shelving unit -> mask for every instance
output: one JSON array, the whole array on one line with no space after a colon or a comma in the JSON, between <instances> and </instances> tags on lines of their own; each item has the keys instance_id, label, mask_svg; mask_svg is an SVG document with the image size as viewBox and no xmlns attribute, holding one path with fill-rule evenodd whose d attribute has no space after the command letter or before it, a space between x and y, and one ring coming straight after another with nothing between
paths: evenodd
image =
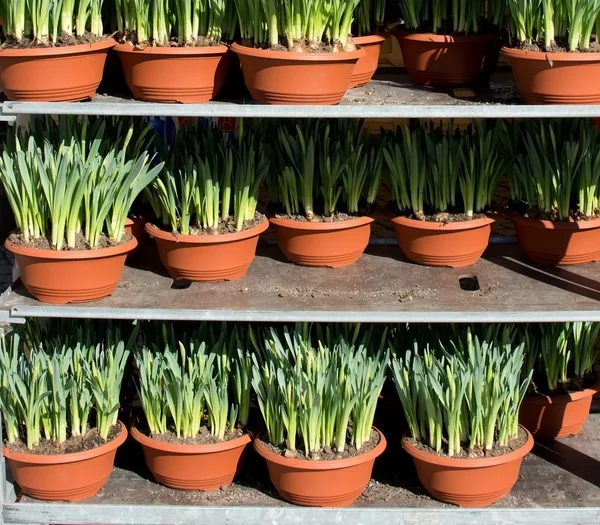
<instances>
[{"instance_id":1,"label":"shelving unit","mask_svg":"<svg viewBox=\"0 0 600 525\"><path fill-rule=\"evenodd\" d=\"M262 246L248 276L238 282L196 285L181 289L157 266L145 266L143 253L127 270L114 296L93 304L58 306L42 304L32 299L18 281L0 297L0 323L19 323L30 317L49 317L182 320L373 322L533 322L586 320L600 321L600 263L582 267L540 268L526 261L515 246L491 246L481 261L467 269L437 269L416 266L403 261L396 245L371 246L355 266L337 270L299 268L284 262L274 246ZM179 525L325 525L343 523L347 525L447 525L527 523L531 525L600 524L600 415L591 416L582 435L551 447L536 448L532 457L524 461L522 479L509 497L491 508L478 510L449 508L413 493L419 487L409 466L400 473L412 486L399 486L391 476L378 488L372 484L355 507L344 509L309 509L290 506L273 497L266 482L259 486L244 486L244 479L230 490L215 495L190 497L176 494L154 484L144 474L117 470L109 483L94 500L78 504L37 503L16 495L0 453L0 525L90 525L94 524ZM7 121L21 115L48 114L295 118L304 117L358 117L378 119L426 118L507 118L600 117L600 106L520 106L510 75L502 71L493 77L490 89L468 100L411 86L405 74L379 75L372 83L349 93L341 105L332 107L262 106L242 98L197 105L157 104L141 103L118 97L99 96L92 102L55 104L3 102L0 107L0 118ZM471 292L460 289L459 278L477 276L481 290ZM247 489L255 494L236 507L236 493ZM394 495L405 490L405 506L393 506Z\"/></svg>"}]
</instances>

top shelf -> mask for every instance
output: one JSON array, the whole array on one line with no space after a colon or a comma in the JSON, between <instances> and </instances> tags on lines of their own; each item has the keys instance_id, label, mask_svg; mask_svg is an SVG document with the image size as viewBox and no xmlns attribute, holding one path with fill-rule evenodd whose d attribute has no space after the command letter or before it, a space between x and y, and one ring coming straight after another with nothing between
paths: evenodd
<instances>
[{"instance_id":1,"label":"top shelf","mask_svg":"<svg viewBox=\"0 0 600 525\"><path fill-rule=\"evenodd\" d=\"M276 118L360 118L383 119L420 118L495 118L600 117L600 106L581 105L563 106L522 105L512 81L511 73L503 71L493 75L489 89L479 91L469 99L459 98L452 92L443 92L413 85L406 74L400 73L379 74L366 86L349 91L339 106L274 106L257 104L247 97L224 97L220 100L203 104L188 104L144 103L127 98L100 94L92 102L68 103L17 102L3 102L1 108L2 119L23 115L43 114L152 116L195 117L253 117Z\"/></svg>"}]
</instances>

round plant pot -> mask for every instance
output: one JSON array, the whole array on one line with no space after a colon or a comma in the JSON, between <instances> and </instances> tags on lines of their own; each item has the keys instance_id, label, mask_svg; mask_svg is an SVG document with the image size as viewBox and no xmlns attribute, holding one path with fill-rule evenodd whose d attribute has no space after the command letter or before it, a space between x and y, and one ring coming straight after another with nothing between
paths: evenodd
<instances>
[{"instance_id":1,"label":"round plant pot","mask_svg":"<svg viewBox=\"0 0 600 525\"><path fill-rule=\"evenodd\" d=\"M129 44L116 44L115 49L119 56L123 67L126 81L135 99L156 102L202 103L212 100L222 88L227 77L230 61L229 49L225 45L202 47L154 47L148 46L143 49L139 49Z\"/></svg>"},{"instance_id":2,"label":"round plant pot","mask_svg":"<svg viewBox=\"0 0 600 525\"><path fill-rule=\"evenodd\" d=\"M28 292L37 299L44 302L58 304L93 301L111 295L121 278L127 254L137 247L137 241L133 238L122 245L94 250L79 250L67 251L45 250L16 245L9 240L5 241L5 247L14 254L19 269L20 277Z\"/></svg>"},{"instance_id":3,"label":"round plant pot","mask_svg":"<svg viewBox=\"0 0 600 525\"><path fill-rule=\"evenodd\" d=\"M448 223L421 221L402 217L391 218L399 246L407 259L422 265L448 267L464 267L474 264L481 256L487 247L491 232L491 225L495 222L493 218L482 218L469 221Z\"/></svg>"},{"instance_id":4,"label":"round plant pot","mask_svg":"<svg viewBox=\"0 0 600 525\"><path fill-rule=\"evenodd\" d=\"M108 51L116 44L112 37L96 43L62 47L21 49L0 49L0 85L6 97L12 101L29 101L52 102L75 101L93 98L101 81Z\"/></svg>"},{"instance_id":5,"label":"round plant pot","mask_svg":"<svg viewBox=\"0 0 600 525\"><path fill-rule=\"evenodd\" d=\"M600 381L595 385L582 391L550 397L545 395L535 394L525 396L519 412L519 423L530 431L536 439L547 440L575 435L582 431L583 426L589 415L593 397L600 389Z\"/></svg>"},{"instance_id":6,"label":"round plant pot","mask_svg":"<svg viewBox=\"0 0 600 525\"><path fill-rule=\"evenodd\" d=\"M351 505L364 491L371 477L375 459L383 453L386 447L386 440L382 433L378 431L380 438L379 444L369 452L350 458L338 460L317 461L284 457L268 449L258 437L254 441L254 447L257 453L266 460L271 481L280 496L293 504L314 507L343 507Z\"/></svg>"},{"instance_id":7,"label":"round plant pot","mask_svg":"<svg viewBox=\"0 0 600 525\"><path fill-rule=\"evenodd\" d=\"M459 36L413 33L395 30L391 32L397 39L401 49L405 67L412 81L416 84L438 86L460 86L487 83L497 64L501 40L500 34Z\"/></svg>"},{"instance_id":8,"label":"round plant pot","mask_svg":"<svg viewBox=\"0 0 600 525\"><path fill-rule=\"evenodd\" d=\"M535 52L503 47L501 51L510 63L516 86L526 104L587 104L591 105L600 104L600 53L557 53Z\"/></svg>"},{"instance_id":9,"label":"round plant pot","mask_svg":"<svg viewBox=\"0 0 600 525\"><path fill-rule=\"evenodd\" d=\"M280 218L270 218L269 220L274 230L278 246L287 260L302 266L335 268L348 266L356 262L368 245L371 231L371 225L375 220L371 217L366 216L344 221L326 223L322 222L302 222L290 219Z\"/></svg>"},{"instance_id":10,"label":"round plant pot","mask_svg":"<svg viewBox=\"0 0 600 525\"><path fill-rule=\"evenodd\" d=\"M429 494L440 501L457 505L463 507L485 507L501 499L511 491L518 478L523 457L529 453L535 444L533 438L528 431L528 440L521 448L507 454L495 457L467 459L461 458L451 458L427 452L416 447L407 439L403 437L402 444L403 448L413 459L419 480Z\"/></svg>"},{"instance_id":11,"label":"round plant pot","mask_svg":"<svg viewBox=\"0 0 600 525\"><path fill-rule=\"evenodd\" d=\"M119 422L121 429L119 436L105 444L87 451L60 455L44 455L16 452L4 447L3 452L12 474L14 480L24 494L36 499L52 501L80 501L94 496L106 483L112 472L117 448L127 439L127 431L123 423Z\"/></svg>"},{"instance_id":12,"label":"round plant pot","mask_svg":"<svg viewBox=\"0 0 600 525\"><path fill-rule=\"evenodd\" d=\"M600 219L575 222L557 222L526 218L513 212L506 213L513 220L518 242L522 250L529 259L541 265L570 265L585 264L600 260Z\"/></svg>"},{"instance_id":13,"label":"round plant pot","mask_svg":"<svg viewBox=\"0 0 600 525\"><path fill-rule=\"evenodd\" d=\"M234 280L245 276L255 256L259 236L268 228L269 222L265 219L262 223L250 229L235 233L218 235L176 235L162 230L151 224L146 224L146 230L156 241L161 261L173 279L202 282Z\"/></svg>"},{"instance_id":14,"label":"round plant pot","mask_svg":"<svg viewBox=\"0 0 600 525\"><path fill-rule=\"evenodd\" d=\"M351 77L350 88L353 88L365 85L371 80L377 69L379 61L381 49L386 37L382 35L368 35L370 36L353 37L354 44L365 51L365 55L358 60L355 66Z\"/></svg>"},{"instance_id":15,"label":"round plant pot","mask_svg":"<svg viewBox=\"0 0 600 525\"><path fill-rule=\"evenodd\" d=\"M249 444L252 440L250 434L245 434L239 438L217 444L205 445L186 445L167 443L155 440L143 434L133 426L130 431L133 438L142 445L147 466L158 483L174 489L189 490L214 491L231 484L235 476L241 468L244 456Z\"/></svg>"},{"instance_id":16,"label":"round plant pot","mask_svg":"<svg viewBox=\"0 0 600 525\"><path fill-rule=\"evenodd\" d=\"M231 48L240 58L245 83L253 99L261 103L284 105L334 105L341 101L349 87L352 75L357 61L366 54L362 49L350 52L328 53L301 53L251 48L234 43Z\"/></svg>"},{"instance_id":17,"label":"round plant pot","mask_svg":"<svg viewBox=\"0 0 600 525\"><path fill-rule=\"evenodd\" d=\"M138 216L131 216L126 219L125 226L125 231L134 237L137 242L137 247L127 255L127 260L131 259L137 255L141 247L148 241L149 237L145 227L147 222L146 218Z\"/></svg>"}]
</instances>

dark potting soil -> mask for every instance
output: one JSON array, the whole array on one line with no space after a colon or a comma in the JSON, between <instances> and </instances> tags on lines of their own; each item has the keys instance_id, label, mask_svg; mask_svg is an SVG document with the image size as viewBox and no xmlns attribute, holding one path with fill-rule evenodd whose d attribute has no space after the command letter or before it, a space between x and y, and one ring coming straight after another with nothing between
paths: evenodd
<instances>
[{"instance_id":1,"label":"dark potting soil","mask_svg":"<svg viewBox=\"0 0 600 525\"><path fill-rule=\"evenodd\" d=\"M47 238L30 239L27 243L23 238L22 232L14 232L9 236L9 240L16 245L43 250L53 250L51 243ZM121 240L121 241L117 243L109 239L106 235L102 234L100 237L99 244L97 249L118 246L125 244L131 240L132 236L125 232ZM61 251L86 250L91 250L89 243L82 233L77 233L75 241L75 248L68 248L64 243Z\"/></svg>"},{"instance_id":2,"label":"dark potting soil","mask_svg":"<svg viewBox=\"0 0 600 525\"><path fill-rule=\"evenodd\" d=\"M186 445L203 445L216 444L236 439L242 436L245 433L240 429L235 429L233 432L227 431L223 440L221 440L211 434L206 426L202 426L199 433L194 438L182 438L177 436L174 432L170 431L164 434L154 434L146 433L154 440L166 443Z\"/></svg>"},{"instance_id":3,"label":"dark potting soil","mask_svg":"<svg viewBox=\"0 0 600 525\"><path fill-rule=\"evenodd\" d=\"M78 36L70 35L66 33L62 33L55 43L39 41L35 41L30 38L24 38L18 42L17 42L11 38L7 38L0 48L5 49L31 49L38 48L65 47L83 44L91 44L103 41L111 36L99 36L89 32L87 32L82 36Z\"/></svg>"},{"instance_id":4,"label":"dark potting soil","mask_svg":"<svg viewBox=\"0 0 600 525\"><path fill-rule=\"evenodd\" d=\"M224 45L224 42L204 37L199 37L180 47L179 41L174 38L165 44L160 44L151 40L148 40L144 42L138 42L135 33L133 32L125 35L121 34L117 35L117 42L124 44L129 44L138 49L143 49L146 47L171 47L175 48L179 47L190 48L198 47L200 48ZM137 42L135 45L131 42Z\"/></svg>"},{"instance_id":5,"label":"dark potting soil","mask_svg":"<svg viewBox=\"0 0 600 525\"><path fill-rule=\"evenodd\" d=\"M218 235L236 233L235 222L232 216L225 221L219 220L218 228L205 229L201 229L190 227L189 235ZM261 224L266 220L266 216L257 212L255 215L254 219L244 221L241 231L244 231L255 227ZM176 237L182 234L178 232L170 232ZM159 227L155 225L160 230L168 231L167 229Z\"/></svg>"},{"instance_id":6,"label":"dark potting soil","mask_svg":"<svg viewBox=\"0 0 600 525\"><path fill-rule=\"evenodd\" d=\"M380 443L380 437L378 432L372 430L369 440L363 444L359 451L351 445L347 444L343 452L338 453L329 447L323 447L319 452L311 454L307 456L303 450L298 449L295 451L291 451L286 448L285 444L281 446L275 446L261 438L262 443L272 452L285 457L313 461L317 461L340 460L355 457L366 453L374 449Z\"/></svg>"},{"instance_id":7,"label":"dark potting soil","mask_svg":"<svg viewBox=\"0 0 600 525\"><path fill-rule=\"evenodd\" d=\"M596 53L600 52L600 43L595 41L590 43L590 48L583 50L568 51L568 43L566 39L561 39L558 41L554 41L548 49L547 49L543 40L539 40L531 43L527 42L521 42L517 47L518 49L535 52L562 53L570 52L577 53Z\"/></svg>"},{"instance_id":8,"label":"dark potting soil","mask_svg":"<svg viewBox=\"0 0 600 525\"><path fill-rule=\"evenodd\" d=\"M595 385L599 381L595 374L591 373L583 377L570 378L567 383L559 383L558 388L554 391L550 391L547 385L545 378L539 379L533 378L528 390L528 395L534 395L538 394L551 397L555 396L566 395L572 393L580 392Z\"/></svg>"},{"instance_id":9,"label":"dark potting soil","mask_svg":"<svg viewBox=\"0 0 600 525\"><path fill-rule=\"evenodd\" d=\"M342 222L355 219L364 216L360 214L356 214L338 213L337 212L330 216L318 215L313 215L312 219L309 220L305 215L297 215L279 214L275 214L275 218L287 219L306 223L310 222L317 223L327 223Z\"/></svg>"},{"instance_id":10,"label":"dark potting soil","mask_svg":"<svg viewBox=\"0 0 600 525\"><path fill-rule=\"evenodd\" d=\"M454 223L466 222L479 219L485 218L489 215L485 213L474 213L472 217L468 217L465 213L458 210L451 210L444 212L440 212L434 213L432 209L425 209L423 215L418 215L412 212L412 210L400 210L395 203L390 203L389 206L390 211L395 214L409 219L427 222Z\"/></svg>"},{"instance_id":11,"label":"dark potting soil","mask_svg":"<svg viewBox=\"0 0 600 525\"><path fill-rule=\"evenodd\" d=\"M528 438L526 431L519 427L519 433L517 438L509 441L507 446L500 446L496 442L491 450L485 450L481 448L471 449L463 448L452 457L458 459L479 459L492 457L496 457L508 454L519 449L527 442ZM447 448L444 444L443 450L438 452L423 443L412 438L406 439L414 446L420 450L441 457L447 457Z\"/></svg>"},{"instance_id":12,"label":"dark potting soil","mask_svg":"<svg viewBox=\"0 0 600 525\"><path fill-rule=\"evenodd\" d=\"M254 47L260 49L275 51L297 53L331 53L347 51L355 51L357 47L353 44L351 39L349 39L345 47L339 42L336 41L334 44L319 42L299 41L295 41L292 46L288 46L285 41L276 45L260 46L262 45L255 46L252 42L246 41L242 41L242 45L246 47Z\"/></svg>"},{"instance_id":13,"label":"dark potting soil","mask_svg":"<svg viewBox=\"0 0 600 525\"><path fill-rule=\"evenodd\" d=\"M595 214L591 216L586 215L575 209L569 211L569 220L559 220L556 212L550 213L541 212L538 207L529 207L524 203L511 200L509 203L509 208L516 213L526 218L537 220L546 220L554 222L579 222L592 220L600 218L600 210L596 210Z\"/></svg>"},{"instance_id":14,"label":"dark potting soil","mask_svg":"<svg viewBox=\"0 0 600 525\"><path fill-rule=\"evenodd\" d=\"M5 446L12 451L37 455L58 455L74 453L92 450L113 440L119 436L122 430L120 424L116 424L111 427L106 441L101 438L97 429L90 429L85 435L68 438L65 442L58 444L53 441L42 439L39 444L31 450L28 449L25 442L21 441L11 444L5 442Z\"/></svg>"}]
</instances>

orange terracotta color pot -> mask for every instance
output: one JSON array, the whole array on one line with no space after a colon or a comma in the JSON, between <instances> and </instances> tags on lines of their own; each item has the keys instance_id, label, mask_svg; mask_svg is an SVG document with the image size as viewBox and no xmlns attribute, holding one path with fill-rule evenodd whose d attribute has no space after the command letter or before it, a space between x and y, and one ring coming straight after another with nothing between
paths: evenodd
<instances>
[{"instance_id":1,"label":"orange terracotta color pot","mask_svg":"<svg viewBox=\"0 0 600 525\"><path fill-rule=\"evenodd\" d=\"M146 230L156 241L161 261L173 279L202 282L235 280L245 276L255 256L259 236L268 228L269 222L266 220L260 224L250 229L230 234L216 235L178 235L177 237L150 224L146 224Z\"/></svg>"},{"instance_id":2,"label":"orange terracotta color pot","mask_svg":"<svg viewBox=\"0 0 600 525\"><path fill-rule=\"evenodd\" d=\"M145 228L147 221L145 218L137 216L127 217L125 224L124 230L136 239L137 243L136 248L127 255L127 260L131 259L139 253L139 249L146 243L149 238Z\"/></svg>"},{"instance_id":3,"label":"orange terracotta color pot","mask_svg":"<svg viewBox=\"0 0 600 525\"><path fill-rule=\"evenodd\" d=\"M366 216L344 221L327 223L303 222L281 218L270 218L269 220L275 232L277 243L287 260L302 266L335 268L348 266L356 262L368 245L371 231L371 225L375 220L371 217Z\"/></svg>"},{"instance_id":4,"label":"orange terracotta color pot","mask_svg":"<svg viewBox=\"0 0 600 525\"><path fill-rule=\"evenodd\" d=\"M80 501L94 496L106 483L112 472L117 448L127 439L127 429L120 421L121 433L113 440L96 448L82 452L58 455L41 455L18 452L13 452L4 446L3 452L11 471L14 480L24 494L36 499L52 501Z\"/></svg>"},{"instance_id":5,"label":"orange terracotta color pot","mask_svg":"<svg viewBox=\"0 0 600 525\"><path fill-rule=\"evenodd\" d=\"M66 251L44 250L15 245L8 239L4 246L15 255L22 281L29 293L38 300L49 303L58 304L93 301L111 295L121 278L127 254L137 246L137 241L133 238L128 242L118 246L93 250L82 250Z\"/></svg>"},{"instance_id":6,"label":"orange terracotta color pot","mask_svg":"<svg viewBox=\"0 0 600 525\"><path fill-rule=\"evenodd\" d=\"M575 222L556 222L526 218L513 212L507 211L506 213L514 222L518 242L525 255L532 261L541 265L570 265L585 264L600 260L600 219Z\"/></svg>"},{"instance_id":7,"label":"orange terracotta color pot","mask_svg":"<svg viewBox=\"0 0 600 525\"><path fill-rule=\"evenodd\" d=\"M353 43L365 51L365 55L359 59L355 66L351 77L350 88L358 87L366 84L371 80L377 69L382 46L386 39L384 35L368 35L370 36L353 37Z\"/></svg>"},{"instance_id":8,"label":"orange terracotta color pot","mask_svg":"<svg viewBox=\"0 0 600 525\"><path fill-rule=\"evenodd\" d=\"M499 34L458 36L412 33L396 30L391 32L397 39L401 49L405 67L412 81L416 84L438 86L461 86L488 82L490 76L496 67L499 54L501 39Z\"/></svg>"},{"instance_id":9,"label":"orange terracotta color pot","mask_svg":"<svg viewBox=\"0 0 600 525\"><path fill-rule=\"evenodd\" d=\"M318 461L290 458L286 458L269 450L258 437L254 441L254 447L257 453L266 460L271 481L280 496L293 504L312 507L345 507L351 505L364 491L371 477L375 459L383 453L386 447L386 439L379 430L380 442L374 449L364 454L350 458L339 460Z\"/></svg>"},{"instance_id":10,"label":"orange terracotta color pot","mask_svg":"<svg viewBox=\"0 0 600 525\"><path fill-rule=\"evenodd\" d=\"M139 49L129 44L116 44L115 49L120 58L127 83L135 99L156 102L202 103L212 100L222 88L226 80L231 60L228 47L224 45L204 47L147 47Z\"/></svg>"},{"instance_id":11,"label":"orange terracotta color pot","mask_svg":"<svg viewBox=\"0 0 600 525\"><path fill-rule=\"evenodd\" d=\"M239 438L212 445L185 445L166 443L154 440L132 427L130 431L133 438L142 445L147 466L152 473L157 482L168 487L183 490L191 490L214 491L231 484L235 476L241 468L245 453L252 440L250 434L245 434Z\"/></svg>"},{"instance_id":12,"label":"orange terracotta color pot","mask_svg":"<svg viewBox=\"0 0 600 525\"><path fill-rule=\"evenodd\" d=\"M528 440L520 449L504 455L496 457L472 459L462 459L445 457L421 450L409 442L405 437L402 441L402 446L407 453L412 456L420 482L431 496L443 502L465 507L485 507L501 499L510 492L518 479L520 469L523 457L529 453L535 444L533 438L528 431Z\"/></svg>"},{"instance_id":13,"label":"orange terracotta color pot","mask_svg":"<svg viewBox=\"0 0 600 525\"><path fill-rule=\"evenodd\" d=\"M494 218L483 218L470 221L450 223L428 222L399 217L393 217L392 221L398 243L406 258L419 264L430 266L455 267L463 267L472 265L479 259L487 247L491 232L491 226L494 222Z\"/></svg>"},{"instance_id":14,"label":"orange terracotta color pot","mask_svg":"<svg viewBox=\"0 0 600 525\"><path fill-rule=\"evenodd\" d=\"M230 48L239 56L246 85L253 99L261 103L284 105L334 105L341 101L349 87L352 75L357 61L366 55L363 49L351 52L327 53L301 53L250 48L234 43Z\"/></svg>"},{"instance_id":15,"label":"orange terracotta color pot","mask_svg":"<svg viewBox=\"0 0 600 525\"><path fill-rule=\"evenodd\" d=\"M96 43L62 47L22 49L0 49L0 85L7 98L12 101L31 101L50 102L75 101L93 98L102 79L103 70L108 52L116 44L112 37Z\"/></svg>"},{"instance_id":16,"label":"orange terracotta color pot","mask_svg":"<svg viewBox=\"0 0 600 525\"><path fill-rule=\"evenodd\" d=\"M582 391L552 397L538 394L525 396L519 412L519 423L530 431L536 439L545 440L550 440L578 434L582 430L583 426L589 415L593 397L600 389L600 380L596 385Z\"/></svg>"},{"instance_id":17,"label":"orange terracotta color pot","mask_svg":"<svg viewBox=\"0 0 600 525\"><path fill-rule=\"evenodd\" d=\"M508 58L512 71L516 86L526 104L587 104L591 105L600 104L600 53L555 53L535 52L503 47L501 53Z\"/></svg>"}]
</instances>

